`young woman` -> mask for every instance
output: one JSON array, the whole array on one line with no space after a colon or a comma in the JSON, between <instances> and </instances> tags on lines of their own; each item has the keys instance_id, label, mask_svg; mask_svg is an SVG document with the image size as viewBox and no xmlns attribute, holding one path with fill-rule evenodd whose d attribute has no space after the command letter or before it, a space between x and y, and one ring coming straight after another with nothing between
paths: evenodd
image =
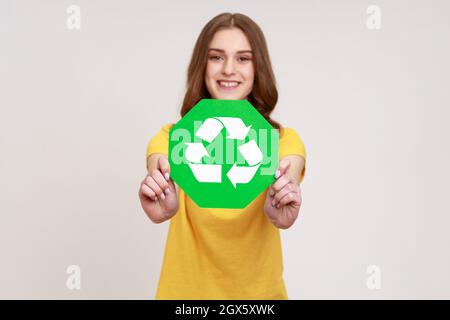
<instances>
[{"instance_id":1,"label":"young woman","mask_svg":"<svg viewBox=\"0 0 450 320\"><path fill-rule=\"evenodd\" d=\"M280 230L289 228L297 218L301 203L300 183L304 178L306 153L303 142L292 128L281 128L280 124L270 118L278 97L275 81L264 36L259 26L246 15L223 13L210 20L201 32L194 48L187 75L187 89L181 111L182 117L202 98L225 99L246 99L280 132L279 149L279 163L275 182L244 209L228 209L200 208L170 179L170 167L167 159L170 124L165 125L150 141L147 147L147 175L140 185L139 196L144 211L155 224L170 219L166 248L156 295L156 299L288 299L282 274L283 270Z\"/></svg>"}]
</instances>

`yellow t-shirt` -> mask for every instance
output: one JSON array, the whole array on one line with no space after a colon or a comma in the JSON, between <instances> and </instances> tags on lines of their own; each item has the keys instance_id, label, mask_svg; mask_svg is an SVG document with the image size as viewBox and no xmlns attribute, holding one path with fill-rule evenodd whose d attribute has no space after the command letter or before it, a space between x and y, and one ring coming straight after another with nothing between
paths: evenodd
<instances>
[{"instance_id":1,"label":"yellow t-shirt","mask_svg":"<svg viewBox=\"0 0 450 320\"><path fill-rule=\"evenodd\" d=\"M288 299L283 277L283 268L280 232L268 219L264 212L264 205L267 189L263 192L244 209L199 208L180 187L179 194L179 210L170 220L169 228L161 271L155 299L225 299ZM289 155L300 155L306 159L306 151L302 141L293 128L282 128L280 133L279 148L279 159ZM147 148L147 157L154 153L168 154L169 132L172 124L166 124L149 142ZM302 171L301 182L304 178L305 170Z\"/></svg>"}]
</instances>

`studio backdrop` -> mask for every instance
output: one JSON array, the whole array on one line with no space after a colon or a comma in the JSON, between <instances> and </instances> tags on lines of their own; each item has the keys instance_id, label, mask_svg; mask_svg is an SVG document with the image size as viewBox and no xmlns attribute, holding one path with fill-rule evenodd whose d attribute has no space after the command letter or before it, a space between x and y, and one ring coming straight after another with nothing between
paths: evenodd
<instances>
[{"instance_id":1,"label":"studio backdrop","mask_svg":"<svg viewBox=\"0 0 450 320\"><path fill-rule=\"evenodd\" d=\"M147 173L145 156L148 141L167 123L177 123L185 89L187 67L197 37L205 23L221 12L244 13L258 23L266 37L280 96L272 117L286 127L294 128L303 139L308 155L305 177L301 185L303 203L295 225L281 232L285 282L289 299L377 299L450 298L450 204L449 200L450 162L450 3L444 0L424 1L351 0L341 1L136 1L76 0L66 1L0 0L0 299L154 299L161 267L169 223L153 224L142 209L138 196L139 184Z\"/></svg>"}]
</instances>

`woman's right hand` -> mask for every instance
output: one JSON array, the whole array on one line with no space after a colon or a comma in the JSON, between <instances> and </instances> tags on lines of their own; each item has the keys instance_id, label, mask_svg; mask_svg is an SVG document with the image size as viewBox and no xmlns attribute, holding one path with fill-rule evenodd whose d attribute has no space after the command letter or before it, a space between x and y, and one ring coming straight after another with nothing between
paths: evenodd
<instances>
[{"instance_id":1,"label":"woman's right hand","mask_svg":"<svg viewBox=\"0 0 450 320\"><path fill-rule=\"evenodd\" d=\"M141 183L139 191L139 197L144 210L151 220L155 223L160 223L174 216L178 210L179 205L175 183L170 177L170 165L166 156L160 155L155 168L150 171Z\"/></svg>"}]
</instances>

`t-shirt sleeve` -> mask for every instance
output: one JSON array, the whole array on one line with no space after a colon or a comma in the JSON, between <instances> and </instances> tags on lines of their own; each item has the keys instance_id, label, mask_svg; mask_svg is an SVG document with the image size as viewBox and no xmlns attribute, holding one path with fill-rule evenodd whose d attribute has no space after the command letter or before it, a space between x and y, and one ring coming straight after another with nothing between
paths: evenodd
<instances>
[{"instance_id":1,"label":"t-shirt sleeve","mask_svg":"<svg viewBox=\"0 0 450 320\"><path fill-rule=\"evenodd\" d=\"M158 133L151 138L147 145L146 158L147 159L151 154L158 153L168 155L169 135L170 128L172 127L172 124L167 124L162 127Z\"/></svg>"},{"instance_id":2,"label":"t-shirt sleeve","mask_svg":"<svg viewBox=\"0 0 450 320\"><path fill-rule=\"evenodd\" d=\"M305 146L302 140L295 130L291 128L283 128L280 135L279 150L279 158L281 159L286 156L291 155L298 155L304 158L305 162L305 166L301 174L300 182L302 182L304 178L306 170L306 151Z\"/></svg>"}]
</instances>

